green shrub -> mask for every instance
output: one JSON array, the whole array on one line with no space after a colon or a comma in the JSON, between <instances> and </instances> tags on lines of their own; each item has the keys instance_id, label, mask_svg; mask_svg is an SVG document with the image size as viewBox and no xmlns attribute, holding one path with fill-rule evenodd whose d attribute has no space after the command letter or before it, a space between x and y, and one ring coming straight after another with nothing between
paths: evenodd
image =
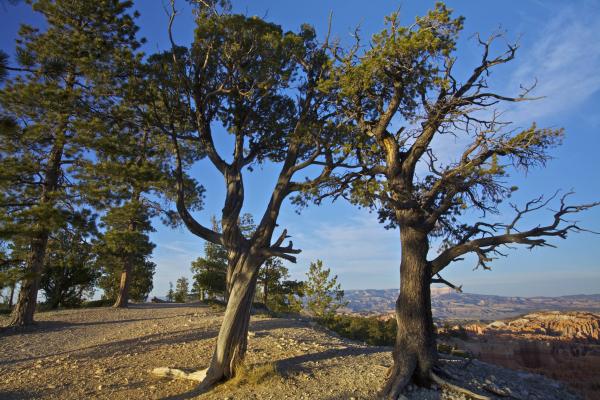
<instances>
[{"instance_id":1,"label":"green shrub","mask_svg":"<svg viewBox=\"0 0 600 400\"><path fill-rule=\"evenodd\" d=\"M81 306L85 308L104 307L112 306L114 304L114 300L112 299L98 299L100 300L96 300L84 301Z\"/></svg>"},{"instance_id":2,"label":"green shrub","mask_svg":"<svg viewBox=\"0 0 600 400\"><path fill-rule=\"evenodd\" d=\"M393 318L386 321L379 320L375 317L366 317L342 315L337 315L332 318L319 320L320 323L343 337L367 343L367 344L381 346L391 346L394 344L397 330L396 322Z\"/></svg>"}]
</instances>

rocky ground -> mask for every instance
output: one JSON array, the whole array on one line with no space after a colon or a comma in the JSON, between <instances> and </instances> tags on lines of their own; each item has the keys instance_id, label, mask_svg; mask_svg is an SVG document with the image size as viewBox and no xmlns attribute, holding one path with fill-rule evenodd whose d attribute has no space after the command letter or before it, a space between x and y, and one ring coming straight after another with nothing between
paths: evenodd
<instances>
[{"instance_id":1,"label":"rocky ground","mask_svg":"<svg viewBox=\"0 0 600 400\"><path fill-rule=\"evenodd\" d=\"M38 325L24 331L0 330L0 399L7 399L317 399L373 399L384 381L386 372L391 363L390 348L369 346L343 339L309 321L294 319L276 319L258 315L253 317L250 328L248 362L254 365L273 363L276 371L250 383L239 382L221 385L209 393L201 395L194 393L194 382L153 377L150 372L153 368L165 366L192 370L205 368L209 361L222 316L222 310L201 305L134 305L125 311L106 308L57 311L37 314ZM447 358L441 361L450 381L492 398L566 400L579 398L561 384L531 373L513 371L474 360ZM464 395L445 389L422 390L411 387L406 396L410 399L466 399ZM6 324L7 316L0 318L0 326Z\"/></svg>"}]
</instances>

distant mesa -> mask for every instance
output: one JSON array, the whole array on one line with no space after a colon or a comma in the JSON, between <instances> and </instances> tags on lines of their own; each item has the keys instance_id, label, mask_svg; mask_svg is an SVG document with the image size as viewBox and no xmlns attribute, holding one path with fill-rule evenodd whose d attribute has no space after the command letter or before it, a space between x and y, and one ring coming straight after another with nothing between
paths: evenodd
<instances>
[{"instance_id":1,"label":"distant mesa","mask_svg":"<svg viewBox=\"0 0 600 400\"><path fill-rule=\"evenodd\" d=\"M556 297L524 297L485 295L469 293L458 293L449 287L437 288L432 289L432 309L435 318L446 320L468 320L493 321L517 317L522 315L540 311L571 311L600 312L600 294L588 295L575 295ZM382 316L393 313L399 289L368 289L366 290L345 290L345 299L350 302L343 311L347 313Z\"/></svg>"}]
</instances>

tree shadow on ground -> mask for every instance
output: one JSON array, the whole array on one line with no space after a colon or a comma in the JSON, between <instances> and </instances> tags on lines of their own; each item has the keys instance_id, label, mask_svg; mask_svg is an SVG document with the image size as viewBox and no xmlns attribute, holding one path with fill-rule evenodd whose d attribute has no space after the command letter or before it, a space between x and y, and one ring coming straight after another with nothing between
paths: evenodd
<instances>
[{"instance_id":1,"label":"tree shadow on ground","mask_svg":"<svg viewBox=\"0 0 600 400\"><path fill-rule=\"evenodd\" d=\"M170 345L199 340L215 338L218 332L218 328L209 326L206 330L192 330L188 329L170 332L163 332L112 342L96 344L75 349L35 356L18 359L9 359L0 361L0 365L31 361L54 356L69 355L75 353L82 353L74 355L77 358L89 358L95 360L123 353L144 352L151 351L159 347L166 345Z\"/></svg>"},{"instance_id":2,"label":"tree shadow on ground","mask_svg":"<svg viewBox=\"0 0 600 400\"><path fill-rule=\"evenodd\" d=\"M301 365L310 362L321 361L332 358L346 356L358 356L390 351L388 348L378 347L355 347L349 346L344 348L327 350L320 352L301 355L288 358L276 361L277 372L285 378L289 378L300 372L310 372L310 368ZM185 400L192 399L207 392L194 388L192 390L182 393L161 398L161 400ZM332 399L349 399L352 395L345 397L344 393L330 398Z\"/></svg>"},{"instance_id":3,"label":"tree shadow on ground","mask_svg":"<svg viewBox=\"0 0 600 400\"><path fill-rule=\"evenodd\" d=\"M354 347L350 346L348 347L335 349L331 349L316 353L309 353L284 359L277 361L277 367L281 374L286 377L290 376L298 372L310 372L311 368L302 365L306 363L326 360L331 358L366 355L384 352L388 352L390 349L379 347Z\"/></svg>"},{"instance_id":4,"label":"tree shadow on ground","mask_svg":"<svg viewBox=\"0 0 600 400\"><path fill-rule=\"evenodd\" d=\"M34 392L25 390L0 390L0 399L5 400L15 400L32 399L37 398Z\"/></svg>"},{"instance_id":5,"label":"tree shadow on ground","mask_svg":"<svg viewBox=\"0 0 600 400\"><path fill-rule=\"evenodd\" d=\"M142 318L118 319L103 321L75 322L63 321L37 321L32 325L24 327L0 327L0 337L6 337L16 335L25 335L30 334L52 332L75 328L88 326L116 324L136 322L160 320L174 318L189 316L191 314L188 313L184 314L180 314L163 317Z\"/></svg>"}]
</instances>

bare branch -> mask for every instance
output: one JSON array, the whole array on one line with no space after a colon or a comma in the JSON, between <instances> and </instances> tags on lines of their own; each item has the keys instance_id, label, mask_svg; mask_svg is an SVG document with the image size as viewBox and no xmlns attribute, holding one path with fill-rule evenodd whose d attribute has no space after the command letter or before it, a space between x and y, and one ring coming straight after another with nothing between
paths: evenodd
<instances>
[{"instance_id":1,"label":"bare branch","mask_svg":"<svg viewBox=\"0 0 600 400\"><path fill-rule=\"evenodd\" d=\"M552 196L549 200L545 200L541 197L528 202L523 210L516 209L517 215L509 224L496 224L492 225L494 229L503 228L506 233L499 235L490 235L488 231L480 229L482 225L473 227L467 234L468 239L481 233L482 237L468 240L462 240L457 244L445 250L431 262L433 274L437 274L452 262L467 253L475 253L478 257L478 265L488 269L487 263L493 259L489 254L504 255L498 251L498 247L510 244L524 244L530 249L537 247L554 247L554 245L548 242L548 238L555 237L565 239L570 232L586 232L597 233L581 227L575 222L566 220L565 216L585 211L600 205L600 202L577 205L565 205L565 199L573 193L569 192L561 197L559 210L555 211L551 223L545 226L539 226L526 230L516 231L516 224L526 214L538 210L548 204L556 195Z\"/></svg>"},{"instance_id":2,"label":"bare branch","mask_svg":"<svg viewBox=\"0 0 600 400\"><path fill-rule=\"evenodd\" d=\"M436 274L436 278L431 278L431 283L441 283L453 289L458 293L462 293L462 284L461 286L457 286L448 281L443 278L438 274Z\"/></svg>"}]
</instances>

